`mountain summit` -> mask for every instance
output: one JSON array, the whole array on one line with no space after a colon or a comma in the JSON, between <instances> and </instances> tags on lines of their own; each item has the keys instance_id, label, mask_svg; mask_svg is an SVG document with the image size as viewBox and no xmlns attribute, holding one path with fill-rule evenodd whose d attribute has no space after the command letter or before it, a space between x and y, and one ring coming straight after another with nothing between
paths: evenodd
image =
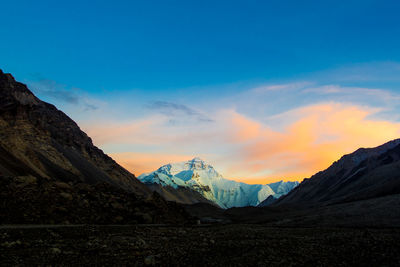
<instances>
[{"instance_id":1,"label":"mountain summit","mask_svg":"<svg viewBox=\"0 0 400 267\"><path fill-rule=\"evenodd\" d=\"M190 160L182 162L168 164L161 167L156 171L146 174L139 175L138 179L148 185L157 184L166 187L172 187L176 189L181 188L187 188L199 193L204 197L223 208L250 206L255 206L270 196L277 198L287 193L297 186L299 182L279 182L268 185L254 184L253 185L234 181L226 179L214 169L214 167L197 157Z\"/></svg>"}]
</instances>

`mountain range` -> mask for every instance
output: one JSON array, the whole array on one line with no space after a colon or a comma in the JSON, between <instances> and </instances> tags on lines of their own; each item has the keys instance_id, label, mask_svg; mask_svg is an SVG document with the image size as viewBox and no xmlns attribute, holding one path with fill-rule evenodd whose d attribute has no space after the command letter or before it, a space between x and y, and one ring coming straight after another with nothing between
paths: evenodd
<instances>
[{"instance_id":1,"label":"mountain range","mask_svg":"<svg viewBox=\"0 0 400 267\"><path fill-rule=\"evenodd\" d=\"M72 119L54 106L39 99L23 84L16 81L11 74L0 72L0 224L29 223L92 223L96 224L161 223L192 223L196 217L210 222L228 221L250 223L261 223L278 226L312 226L389 227L400 226L400 138L374 148L361 148L351 154L345 155L326 169L301 182L280 182L261 185L252 185L225 179L210 165L198 158L183 162L164 165L153 172L141 175L137 178L96 147L91 140Z\"/></svg>"},{"instance_id":2,"label":"mountain range","mask_svg":"<svg viewBox=\"0 0 400 267\"><path fill-rule=\"evenodd\" d=\"M214 167L208 164L200 158L196 157L188 161L168 164L161 167L155 171L147 174L140 175L137 179L150 186L159 185L165 188L171 187L175 189L185 188L198 193L206 199L222 208L240 207L249 206L256 206L266 199L271 196L277 199L289 192L298 185L298 182L285 182L281 181L269 184L248 184L226 179L214 169Z\"/></svg>"},{"instance_id":3,"label":"mountain range","mask_svg":"<svg viewBox=\"0 0 400 267\"><path fill-rule=\"evenodd\" d=\"M267 199L261 204L262 208L234 208L226 211L222 217L220 213L214 213L216 216L242 223L262 223L277 226L295 227L300 226L339 227L400 227L400 138L374 148L361 148L350 154L344 156L325 170L317 173L310 178L305 179L289 193L276 200ZM209 213L213 210L203 208L198 214L202 212Z\"/></svg>"}]
</instances>

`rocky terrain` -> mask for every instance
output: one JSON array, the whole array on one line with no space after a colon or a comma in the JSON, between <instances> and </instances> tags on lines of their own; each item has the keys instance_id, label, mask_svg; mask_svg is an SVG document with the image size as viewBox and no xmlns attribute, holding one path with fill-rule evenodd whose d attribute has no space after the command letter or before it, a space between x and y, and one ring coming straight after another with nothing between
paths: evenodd
<instances>
[{"instance_id":1,"label":"rocky terrain","mask_svg":"<svg viewBox=\"0 0 400 267\"><path fill-rule=\"evenodd\" d=\"M0 227L0 261L3 266L77 266L127 266L288 266L396 266L400 264L399 244L400 234L399 229L350 229L270 228L258 225L228 225L177 227L170 226L77 226L64 227Z\"/></svg>"},{"instance_id":2,"label":"rocky terrain","mask_svg":"<svg viewBox=\"0 0 400 267\"><path fill-rule=\"evenodd\" d=\"M156 193L149 196L145 199L138 198L135 194L121 189L107 183L100 183L93 185L80 182L71 182L67 183L28 176L10 177L0 176L0 223L5 224L21 223L28 224L109 224L164 223L181 224L190 222L190 217L183 209L175 203L166 201Z\"/></svg>"}]
</instances>

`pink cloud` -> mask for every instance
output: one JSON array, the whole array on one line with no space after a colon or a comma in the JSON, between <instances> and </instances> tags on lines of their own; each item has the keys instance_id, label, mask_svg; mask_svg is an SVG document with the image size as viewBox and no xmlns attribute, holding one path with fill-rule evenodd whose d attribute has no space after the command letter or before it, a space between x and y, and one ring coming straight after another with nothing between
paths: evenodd
<instances>
[{"instance_id":1,"label":"pink cloud","mask_svg":"<svg viewBox=\"0 0 400 267\"><path fill-rule=\"evenodd\" d=\"M111 153L110 156L125 168L134 174L138 175L156 170L160 166L170 163L184 161L189 160L193 157L190 155L177 155L166 153L168 154L162 153L143 153L127 152L122 153Z\"/></svg>"}]
</instances>

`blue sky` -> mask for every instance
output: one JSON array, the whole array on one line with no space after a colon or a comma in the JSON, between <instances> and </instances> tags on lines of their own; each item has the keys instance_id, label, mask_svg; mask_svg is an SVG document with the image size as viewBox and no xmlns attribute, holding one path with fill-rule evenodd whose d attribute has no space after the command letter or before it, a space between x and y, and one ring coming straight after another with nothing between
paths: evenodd
<instances>
[{"instance_id":1,"label":"blue sky","mask_svg":"<svg viewBox=\"0 0 400 267\"><path fill-rule=\"evenodd\" d=\"M309 107L331 106L350 112L352 107L368 114L358 120L384 121L397 126L399 119L398 95L400 91L400 41L400 1L144 1L21 1L1 1L0 68L26 83L41 98L55 104L80 124L85 131L94 136L95 143L114 156L130 170L149 170L164 161L171 161L199 155L219 166L229 177L244 180L285 178L292 173L297 180L302 175L309 175L326 165L330 160L361 145L373 145L395 136L395 133L364 140L354 133L353 137L364 142L347 142L323 164L310 164L300 173L286 171L286 165L277 171L270 163L283 155L256 157L248 144L278 138L266 134L264 129L289 134L292 124L309 117L299 118L292 111L310 112ZM262 131L240 142L228 134L235 123L235 118L256 123ZM110 133L107 139L100 136L101 125L124 128L124 137ZM140 131L146 127L153 132L153 142L140 138ZM296 162L303 162L304 154L293 152L291 158L298 157ZM151 156L159 161L133 164ZM198 133L200 139L188 141ZM240 170L231 167L240 164ZM371 127L368 121L364 126Z\"/></svg>"}]
</instances>

